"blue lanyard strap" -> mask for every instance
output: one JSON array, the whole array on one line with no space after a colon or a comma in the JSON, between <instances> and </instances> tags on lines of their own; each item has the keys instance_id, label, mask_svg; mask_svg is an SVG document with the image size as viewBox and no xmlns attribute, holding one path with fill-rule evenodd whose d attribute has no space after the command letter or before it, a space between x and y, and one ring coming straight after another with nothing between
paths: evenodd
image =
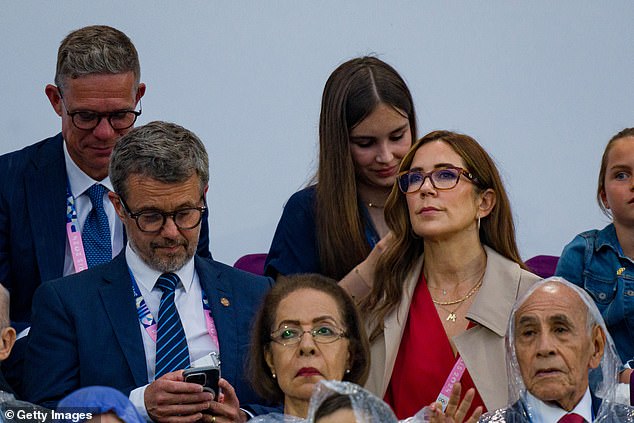
<instances>
[{"instance_id":1,"label":"blue lanyard strap","mask_svg":"<svg viewBox=\"0 0 634 423\"><path fill-rule=\"evenodd\" d=\"M130 268L128 266L128 270L132 284L132 291L134 296L138 319L141 324L145 329L154 341L156 338L156 321L150 311L141 293L135 278ZM208 299L203 289L202 292L202 304L206 319L208 330L213 339L215 336L215 327L212 328L213 322L211 310Z\"/></svg>"},{"instance_id":2,"label":"blue lanyard strap","mask_svg":"<svg viewBox=\"0 0 634 423\"><path fill-rule=\"evenodd\" d=\"M66 194L66 219L67 223L74 222L76 223L78 218L77 216L77 212L75 204L75 199L70 189L70 183L67 179Z\"/></svg>"},{"instance_id":3,"label":"blue lanyard strap","mask_svg":"<svg viewBox=\"0 0 634 423\"><path fill-rule=\"evenodd\" d=\"M137 311L138 318L140 322L146 330L150 330L153 325L155 325L155 321L139 289L138 285L132 272L130 268L128 267L129 274L132 282L132 289L135 301L135 304ZM156 335L149 334L154 339Z\"/></svg>"}]
</instances>

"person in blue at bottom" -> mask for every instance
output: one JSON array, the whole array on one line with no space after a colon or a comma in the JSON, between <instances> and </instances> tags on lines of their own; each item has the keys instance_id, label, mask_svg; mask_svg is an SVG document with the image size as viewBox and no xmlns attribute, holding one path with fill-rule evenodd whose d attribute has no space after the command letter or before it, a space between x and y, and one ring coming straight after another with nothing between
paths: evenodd
<instances>
[{"instance_id":1,"label":"person in blue at bottom","mask_svg":"<svg viewBox=\"0 0 634 423\"><path fill-rule=\"evenodd\" d=\"M407 152L416 136L416 118L412 97L403 79L390 65L374 57L359 57L341 64L328 78L323 93L319 129L320 152L318 169L312 185L296 193L288 200L276 230L265 265L265 273L270 276L304 273L319 273L339 281L367 256L381 238L385 237L388 231L383 214L385 202L395 181L401 159Z\"/></svg>"},{"instance_id":2,"label":"person in blue at bottom","mask_svg":"<svg viewBox=\"0 0 634 423\"><path fill-rule=\"evenodd\" d=\"M64 417L63 423L82 423L86 421L90 423L117 423L121 422L128 423L144 423L147 421L142 418L128 398L124 396L121 392L113 388L101 386L90 386L78 390L68 395L59 402L57 411Z\"/></svg>"},{"instance_id":3,"label":"person in blue at bottom","mask_svg":"<svg viewBox=\"0 0 634 423\"><path fill-rule=\"evenodd\" d=\"M600 208L612 219L612 223L601 230L590 230L577 235L563 250L555 274L585 289L594 300L603 317L614 341L621 360L625 362L634 358L634 265L633 261L634 257L634 128L627 128L612 137L606 147L602 158L598 181L597 198ZM628 382L632 371L628 369L621 374L621 382Z\"/></svg>"},{"instance_id":4,"label":"person in blue at bottom","mask_svg":"<svg viewBox=\"0 0 634 423\"><path fill-rule=\"evenodd\" d=\"M64 396L82 387L93 385L111 386L126 394L143 416L157 422L172 421L175 416L186 417L180 421L246 421L248 412L255 414L272 411L261 406L266 403L247 384L243 375L243 363L248 351L251 320L262 299L272 284L271 279L246 273L212 260L195 255L209 180L208 159L203 143L193 133L178 125L162 122L152 122L126 133L113 150L110 166L110 175L115 191L108 194L126 230L128 241L123 251L109 263L42 285L34 296L33 322L27 348L25 364L25 392L31 401L53 407ZM218 384L224 393L217 400L200 385L184 382L183 369L210 354L220 355L222 377Z\"/></svg>"}]
</instances>

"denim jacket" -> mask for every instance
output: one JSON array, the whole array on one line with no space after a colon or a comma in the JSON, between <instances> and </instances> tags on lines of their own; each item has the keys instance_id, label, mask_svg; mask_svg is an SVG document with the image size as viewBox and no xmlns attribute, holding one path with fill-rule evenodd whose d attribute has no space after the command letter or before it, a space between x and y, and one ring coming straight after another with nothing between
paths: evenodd
<instances>
[{"instance_id":1,"label":"denim jacket","mask_svg":"<svg viewBox=\"0 0 634 423\"><path fill-rule=\"evenodd\" d=\"M614 225L610 224L601 230L592 230L584 232L578 235L564 248L557 266L555 274L562 277L586 290L594 300L604 319L622 361L626 362L634 357L634 262L623 254L618 241Z\"/></svg>"}]
</instances>

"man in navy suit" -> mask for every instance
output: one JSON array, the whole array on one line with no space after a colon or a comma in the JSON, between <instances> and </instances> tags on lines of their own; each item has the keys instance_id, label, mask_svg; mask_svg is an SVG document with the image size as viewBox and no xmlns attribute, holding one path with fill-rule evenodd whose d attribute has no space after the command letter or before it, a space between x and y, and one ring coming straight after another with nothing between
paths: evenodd
<instances>
[{"instance_id":1,"label":"man in navy suit","mask_svg":"<svg viewBox=\"0 0 634 423\"><path fill-rule=\"evenodd\" d=\"M118 139L130 130L141 113L141 100L147 87L140 80L140 66L137 51L129 38L119 30L106 26L89 26L71 32L61 43L58 52L55 84L46 85L45 92L55 112L61 119L61 133L18 151L0 156L0 282L11 291L11 319L18 330L25 328L31 319L31 303L33 294L41 282L61 277L83 270L82 254L91 258L91 247L84 241L85 250L72 248L67 224L72 222L83 236L86 219L93 208L88 188L97 185L113 191L108 174L108 164L111 152ZM105 192L98 195L107 219L110 242L104 255L108 260L117 255L125 243L123 228ZM200 249L202 255L209 256L207 222L204 218Z\"/></svg>"},{"instance_id":2,"label":"man in navy suit","mask_svg":"<svg viewBox=\"0 0 634 423\"><path fill-rule=\"evenodd\" d=\"M123 251L109 263L42 285L34 297L32 326L27 347L25 380L27 399L51 407L65 395L83 386L104 385L116 388L128 395L139 411L155 421L164 421L180 414L189 421L246 421L247 411L258 414L264 409L255 404L262 403L243 378L243 367L248 348L251 319L273 280L246 273L206 258L195 255L208 185L208 159L204 146L194 134L178 125L162 122L153 122L132 130L121 139L113 151L110 166L110 176L115 191L108 194L127 233L127 244ZM211 354L220 356L224 400L218 403L198 385L184 382L183 368ZM170 288L164 285L166 278L174 281Z\"/></svg>"}]
</instances>

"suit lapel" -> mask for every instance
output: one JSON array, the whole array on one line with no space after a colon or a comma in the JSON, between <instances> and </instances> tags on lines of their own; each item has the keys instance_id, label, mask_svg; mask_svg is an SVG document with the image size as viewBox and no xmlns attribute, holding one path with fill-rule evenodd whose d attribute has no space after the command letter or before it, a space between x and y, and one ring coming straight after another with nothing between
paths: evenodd
<instances>
[{"instance_id":1,"label":"suit lapel","mask_svg":"<svg viewBox=\"0 0 634 423\"><path fill-rule=\"evenodd\" d=\"M104 283L100 286L99 291L107 314L118 342L130 367L136 386L141 386L148 383L147 374L147 367L142 337L133 297L131 281L125 257L125 249L108 264L108 269L103 278Z\"/></svg>"},{"instance_id":2,"label":"suit lapel","mask_svg":"<svg viewBox=\"0 0 634 423\"><path fill-rule=\"evenodd\" d=\"M38 266L42 282L61 276L63 272L65 249L65 234L66 218L65 209L66 187L67 183L62 143L63 139L60 133L50 142L44 145L30 164L30 168L25 173L25 185L26 205L29 215Z\"/></svg>"},{"instance_id":3,"label":"suit lapel","mask_svg":"<svg viewBox=\"0 0 634 423\"><path fill-rule=\"evenodd\" d=\"M237 357L239 353L238 348L241 337L248 337L249 334L238 334L238 315L231 285L221 278L222 271L215 266L213 261L201 258L195 255L195 264L201 286L208 298L219 342L222 378L233 380L238 380L238 363L231 357Z\"/></svg>"}]
</instances>

